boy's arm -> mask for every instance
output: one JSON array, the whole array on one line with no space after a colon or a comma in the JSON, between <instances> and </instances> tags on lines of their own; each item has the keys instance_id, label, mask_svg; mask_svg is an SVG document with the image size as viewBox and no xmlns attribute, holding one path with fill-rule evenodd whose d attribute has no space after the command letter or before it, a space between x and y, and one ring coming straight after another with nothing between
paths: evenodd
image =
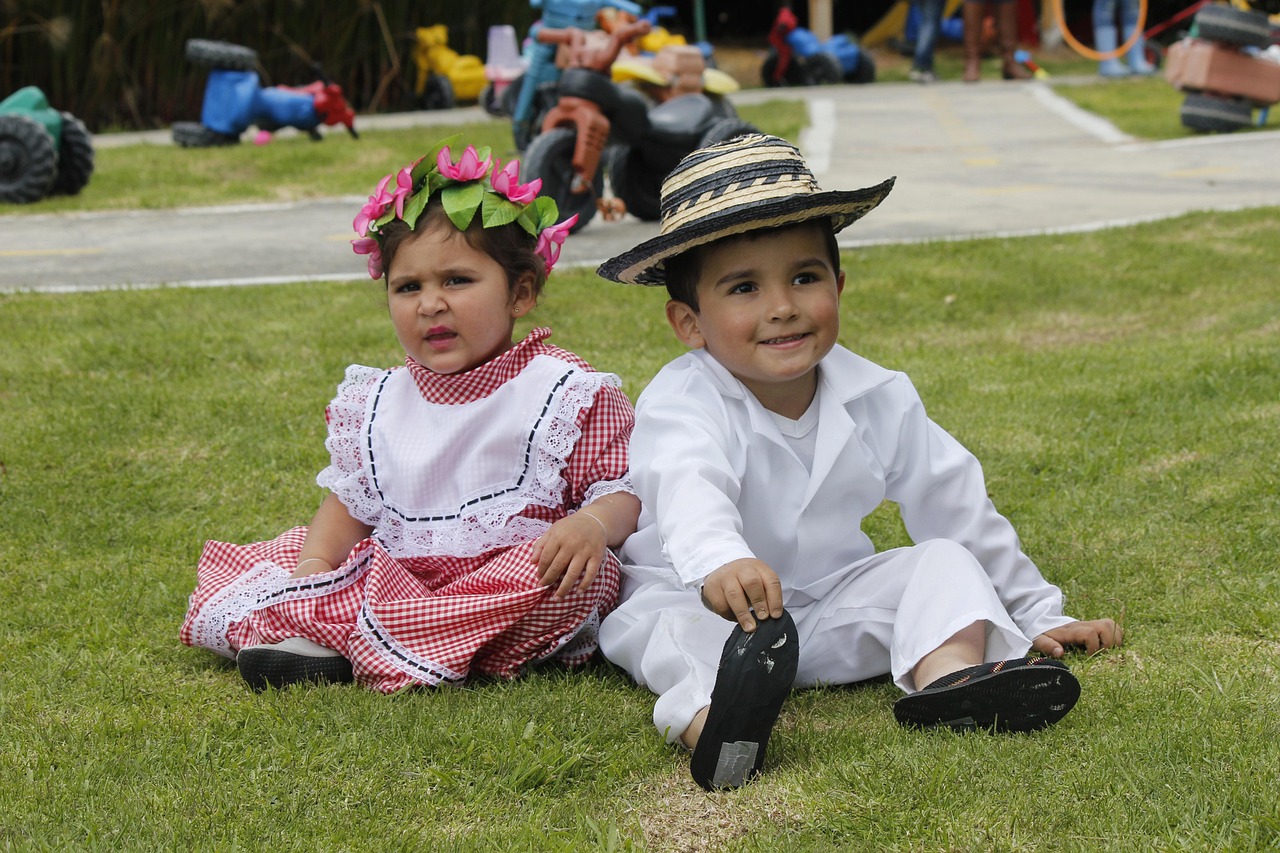
<instances>
[{"instance_id":1,"label":"boy's arm","mask_svg":"<svg viewBox=\"0 0 1280 853\"><path fill-rule=\"evenodd\" d=\"M672 567L686 588L697 589L712 571L738 560L755 558L742 536L742 520L735 504L740 491L740 463L744 454L736 447L726 422L709 410L705 402L718 398L715 390L679 384L657 388L661 375L640 398L630 450L632 483L656 526L664 561Z\"/></svg>"},{"instance_id":2,"label":"boy's arm","mask_svg":"<svg viewBox=\"0 0 1280 853\"><path fill-rule=\"evenodd\" d=\"M1064 615L1061 589L1047 582L1025 552L1011 523L998 512L988 495L982 469L974 455L928 417L914 388L904 376L893 388L902 417L892 428L896 438L887 469L887 496L899 505L906 529L915 542L939 537L959 542L975 555L986 571L1013 621L1030 638L1073 621Z\"/></svg>"}]
</instances>

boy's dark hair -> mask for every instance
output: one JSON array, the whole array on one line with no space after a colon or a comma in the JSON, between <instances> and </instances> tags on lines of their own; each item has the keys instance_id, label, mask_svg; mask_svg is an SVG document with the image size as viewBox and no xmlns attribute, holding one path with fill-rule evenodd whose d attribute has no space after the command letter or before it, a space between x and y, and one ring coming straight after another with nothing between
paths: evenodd
<instances>
[{"instance_id":1,"label":"boy's dark hair","mask_svg":"<svg viewBox=\"0 0 1280 853\"><path fill-rule=\"evenodd\" d=\"M762 234L773 234L790 229L811 226L818 227L823 233L829 258L834 272L839 273L841 268L838 245L835 234L824 219L812 219L779 228L758 229L728 236L701 246L696 246L684 252L665 259L663 266L666 288L670 299L686 304L697 314L700 310L697 294L697 285L701 270L701 260L704 249L731 240L750 240Z\"/></svg>"},{"instance_id":2,"label":"boy's dark hair","mask_svg":"<svg viewBox=\"0 0 1280 853\"><path fill-rule=\"evenodd\" d=\"M505 271L509 288L514 291L516 283L525 274L531 275L534 299L540 296L547 278L544 259L534 251L537 239L517 223L496 227L484 228L478 214L463 234L469 246L493 258ZM416 234L438 226L457 229L444 211L437 197L432 197L413 230L401 219L394 219L381 226L384 284L389 281L389 273L394 256L404 241Z\"/></svg>"}]
</instances>

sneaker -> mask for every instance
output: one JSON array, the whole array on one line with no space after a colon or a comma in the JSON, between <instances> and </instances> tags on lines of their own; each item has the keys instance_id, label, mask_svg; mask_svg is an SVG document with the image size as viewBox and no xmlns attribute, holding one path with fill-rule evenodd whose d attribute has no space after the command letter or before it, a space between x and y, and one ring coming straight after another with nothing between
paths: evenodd
<instances>
[{"instance_id":1,"label":"sneaker","mask_svg":"<svg viewBox=\"0 0 1280 853\"><path fill-rule=\"evenodd\" d=\"M983 664L958 671L935 681L922 690L899 699L894 706L895 718L903 725L922 728L943 727L958 731L981 729L999 732L1025 732L1043 728L1066 716L1080 696L1080 684L1063 663L1054 659L1041 657L1019 659Z\"/></svg>"},{"instance_id":2,"label":"sneaker","mask_svg":"<svg viewBox=\"0 0 1280 853\"><path fill-rule=\"evenodd\" d=\"M791 615L785 611L780 619L758 620L756 630L748 634L737 625L724 647L705 724L693 754L690 769L694 780L706 790L736 789L760 774L770 734L785 700L793 685L798 667L798 633Z\"/></svg>"},{"instance_id":3,"label":"sneaker","mask_svg":"<svg viewBox=\"0 0 1280 853\"><path fill-rule=\"evenodd\" d=\"M292 637L277 643L247 647L239 651L236 658L237 668L252 690L260 692L269 686L278 689L297 683L349 683L354 680L351 662L338 652L301 637Z\"/></svg>"},{"instance_id":4,"label":"sneaker","mask_svg":"<svg viewBox=\"0 0 1280 853\"><path fill-rule=\"evenodd\" d=\"M909 72L908 77L911 81L923 84L927 84L936 82L937 78L935 73L931 70L912 68Z\"/></svg>"}]
</instances>

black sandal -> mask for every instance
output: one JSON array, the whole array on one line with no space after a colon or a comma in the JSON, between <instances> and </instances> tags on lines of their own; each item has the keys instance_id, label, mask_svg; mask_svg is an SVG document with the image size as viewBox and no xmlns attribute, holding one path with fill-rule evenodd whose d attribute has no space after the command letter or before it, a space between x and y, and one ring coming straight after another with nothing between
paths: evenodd
<instances>
[{"instance_id":1,"label":"black sandal","mask_svg":"<svg viewBox=\"0 0 1280 853\"><path fill-rule=\"evenodd\" d=\"M706 721L691 760L690 772L698 784L708 790L737 788L758 775L762 767L769 738L782 706L794 683L798 664L798 634L792 617L785 611L779 619L758 620L756 630L748 634L737 625L724 647Z\"/></svg>"},{"instance_id":2,"label":"black sandal","mask_svg":"<svg viewBox=\"0 0 1280 853\"><path fill-rule=\"evenodd\" d=\"M919 692L902 697L894 705L895 717L902 725L921 728L946 727L959 732L981 729L999 732L1024 732L1038 730L1058 721L1070 711L1080 696L1080 684L1064 664L1051 657L1017 659L977 665L940 678Z\"/></svg>"}]
</instances>

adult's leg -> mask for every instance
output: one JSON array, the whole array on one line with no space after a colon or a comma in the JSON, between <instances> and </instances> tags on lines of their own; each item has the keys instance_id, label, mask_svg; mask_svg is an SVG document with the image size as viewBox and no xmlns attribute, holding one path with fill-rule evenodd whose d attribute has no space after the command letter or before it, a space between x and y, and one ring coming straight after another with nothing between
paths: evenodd
<instances>
[{"instance_id":1,"label":"adult's leg","mask_svg":"<svg viewBox=\"0 0 1280 853\"><path fill-rule=\"evenodd\" d=\"M930 82L934 77L934 53L946 0L916 0L920 15L919 25L913 58L912 72L919 72L913 78L920 82Z\"/></svg>"},{"instance_id":2,"label":"adult's leg","mask_svg":"<svg viewBox=\"0 0 1280 853\"><path fill-rule=\"evenodd\" d=\"M1001 54L1003 78L1007 80L1023 80L1032 78L1032 74L1015 59L1018 40L1018 10L1016 0L996 0L996 19L997 33Z\"/></svg>"},{"instance_id":3,"label":"adult's leg","mask_svg":"<svg viewBox=\"0 0 1280 853\"><path fill-rule=\"evenodd\" d=\"M1094 47L1100 53L1106 54L1113 53L1119 45L1116 24L1116 0L1094 0L1092 12L1094 29ZM1105 77L1119 77L1127 75L1128 71L1118 58L1112 57L1100 61L1098 74Z\"/></svg>"},{"instance_id":4,"label":"adult's leg","mask_svg":"<svg viewBox=\"0 0 1280 853\"><path fill-rule=\"evenodd\" d=\"M985 0L965 0L963 7L963 32L964 62L963 81L968 82L978 82L981 76L981 67L983 32L986 4Z\"/></svg>"}]
</instances>

